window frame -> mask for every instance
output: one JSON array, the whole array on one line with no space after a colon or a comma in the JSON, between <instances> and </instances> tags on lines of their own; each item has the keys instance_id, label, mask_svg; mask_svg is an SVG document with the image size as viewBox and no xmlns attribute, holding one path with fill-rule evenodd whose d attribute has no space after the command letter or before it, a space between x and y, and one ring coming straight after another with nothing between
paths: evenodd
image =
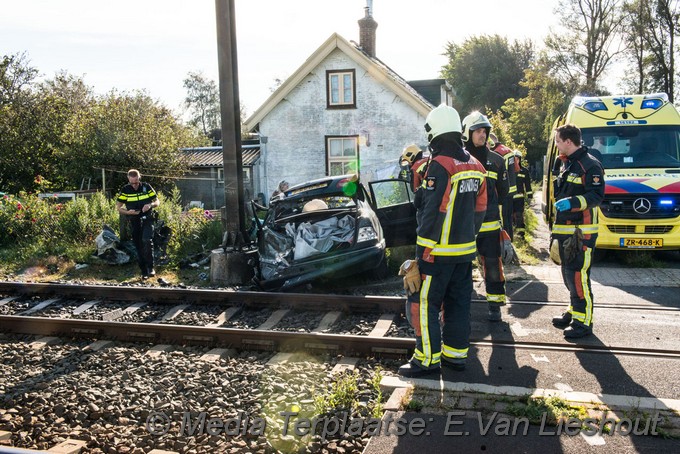
<instances>
[{"instance_id":1,"label":"window frame","mask_svg":"<svg viewBox=\"0 0 680 454\"><path fill-rule=\"evenodd\" d=\"M326 157L326 176L334 176L331 172L331 163L338 162L347 163L356 162L356 171L358 174L360 163L360 158L359 135L325 135ZM350 140L351 138L354 142L355 155L350 159L344 159L344 156L339 158L335 157L331 157L331 140ZM343 175L352 172L344 172L338 175Z\"/></svg>"},{"instance_id":2,"label":"window frame","mask_svg":"<svg viewBox=\"0 0 680 454\"><path fill-rule=\"evenodd\" d=\"M326 70L326 89L327 109L343 109L356 108L356 73L355 69L345 69L341 70ZM352 97L351 102L345 102L343 96L343 100L336 103L331 102L332 97L331 90L331 80L332 76L338 76L339 85L338 89L339 99L341 98L340 96L344 91L344 84L342 75L344 75L348 73L351 77L351 95Z\"/></svg>"}]
</instances>

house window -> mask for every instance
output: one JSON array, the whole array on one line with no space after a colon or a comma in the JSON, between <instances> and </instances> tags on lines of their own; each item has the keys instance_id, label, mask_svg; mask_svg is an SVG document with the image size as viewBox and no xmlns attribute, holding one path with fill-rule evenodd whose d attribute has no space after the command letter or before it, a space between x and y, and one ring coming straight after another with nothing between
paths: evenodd
<instances>
[{"instance_id":1,"label":"house window","mask_svg":"<svg viewBox=\"0 0 680 454\"><path fill-rule=\"evenodd\" d=\"M358 136L345 136L341 137L327 137L327 167L329 176L348 174L358 172L359 159Z\"/></svg>"},{"instance_id":2,"label":"house window","mask_svg":"<svg viewBox=\"0 0 680 454\"><path fill-rule=\"evenodd\" d=\"M349 70L327 71L327 107L332 108L351 108L356 107L355 96L356 92L355 87L355 70Z\"/></svg>"},{"instance_id":3,"label":"house window","mask_svg":"<svg viewBox=\"0 0 680 454\"><path fill-rule=\"evenodd\" d=\"M217 168L217 177L218 183L224 183L224 169L222 168Z\"/></svg>"}]
</instances>

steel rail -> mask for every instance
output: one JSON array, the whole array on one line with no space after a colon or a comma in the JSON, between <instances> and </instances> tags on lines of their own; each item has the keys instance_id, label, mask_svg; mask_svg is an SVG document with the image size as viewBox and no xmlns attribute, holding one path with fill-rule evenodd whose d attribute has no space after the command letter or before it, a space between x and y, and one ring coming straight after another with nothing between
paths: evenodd
<instances>
[{"instance_id":1,"label":"steel rail","mask_svg":"<svg viewBox=\"0 0 680 454\"><path fill-rule=\"evenodd\" d=\"M184 344L196 344L210 346L225 346L249 350L294 351L313 351L347 355L351 354L397 356L401 357L409 355L415 346L415 340L411 338L383 337L319 333L307 333L185 325L150 323L120 322L50 318L45 317L0 315L0 331L13 333L38 335L112 339L121 341ZM581 352L620 355L680 359L680 350L670 350L607 346L581 344L577 345L568 345L545 342L506 341L482 339L471 339L471 345L482 347L495 347L577 353Z\"/></svg>"},{"instance_id":2,"label":"steel rail","mask_svg":"<svg viewBox=\"0 0 680 454\"><path fill-rule=\"evenodd\" d=\"M173 304L182 303L223 304L237 304L252 307L270 307L287 306L303 310L342 310L346 312L395 312L404 310L405 297L398 296L368 296L325 294L285 293L223 290L141 287L42 283L0 282L0 294L35 296L58 296L92 298L121 301L137 301L144 300L152 302ZM616 304L599 303L597 308L669 312L680 312L680 307L662 307L650 305ZM565 306L565 302L513 300L508 302L508 306ZM482 299L473 299L473 303L487 303Z\"/></svg>"}]
</instances>

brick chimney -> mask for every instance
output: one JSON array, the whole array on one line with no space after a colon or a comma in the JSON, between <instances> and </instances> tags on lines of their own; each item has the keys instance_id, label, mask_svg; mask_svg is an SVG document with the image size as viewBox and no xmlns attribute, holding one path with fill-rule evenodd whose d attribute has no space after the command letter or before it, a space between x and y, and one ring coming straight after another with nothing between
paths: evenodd
<instances>
[{"instance_id":1,"label":"brick chimney","mask_svg":"<svg viewBox=\"0 0 680 454\"><path fill-rule=\"evenodd\" d=\"M372 17L372 13L369 1L369 6L365 7L365 17L359 20L358 22L360 30L360 46L369 56L374 57L376 56L376 31L378 24Z\"/></svg>"}]
</instances>

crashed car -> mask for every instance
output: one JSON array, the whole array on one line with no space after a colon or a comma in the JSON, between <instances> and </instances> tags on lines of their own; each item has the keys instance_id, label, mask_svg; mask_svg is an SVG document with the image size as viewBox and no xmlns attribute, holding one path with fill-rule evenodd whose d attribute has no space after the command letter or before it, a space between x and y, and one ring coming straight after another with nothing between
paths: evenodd
<instances>
[{"instance_id":1,"label":"crashed car","mask_svg":"<svg viewBox=\"0 0 680 454\"><path fill-rule=\"evenodd\" d=\"M323 178L291 187L271 200L268 208L253 203L254 212L267 211L262 221L256 216L259 256L258 285L265 290L283 290L295 287L323 277L338 277L352 274L369 272L377 276L384 275L387 271L385 247L416 244L415 210L412 203L413 196L406 181L393 179L370 182L368 189L358 181L357 175L342 175Z\"/></svg>"}]
</instances>

